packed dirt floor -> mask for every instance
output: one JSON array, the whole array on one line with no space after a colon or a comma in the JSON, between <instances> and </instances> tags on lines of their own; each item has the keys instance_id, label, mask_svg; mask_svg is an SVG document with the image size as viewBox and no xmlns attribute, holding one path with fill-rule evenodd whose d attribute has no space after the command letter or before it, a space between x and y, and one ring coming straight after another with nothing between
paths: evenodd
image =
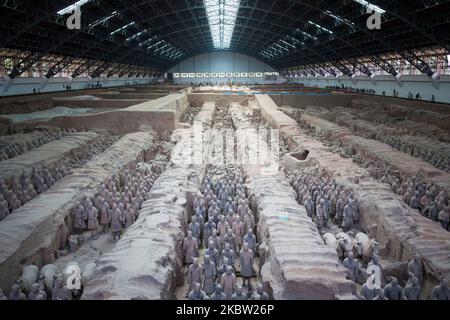
<instances>
[{"instance_id":1,"label":"packed dirt floor","mask_svg":"<svg viewBox=\"0 0 450 320\"><path fill-rule=\"evenodd\" d=\"M246 93L247 88L222 86L190 88L161 85L132 87L65 97L48 95L23 102L0 101L0 299L24 300L132 300L165 299L188 300L256 300L285 299L352 300L449 299L450 259L449 197L450 179L450 129L439 112L391 102L373 102L360 95L304 97L288 97Z\"/></svg>"}]
</instances>

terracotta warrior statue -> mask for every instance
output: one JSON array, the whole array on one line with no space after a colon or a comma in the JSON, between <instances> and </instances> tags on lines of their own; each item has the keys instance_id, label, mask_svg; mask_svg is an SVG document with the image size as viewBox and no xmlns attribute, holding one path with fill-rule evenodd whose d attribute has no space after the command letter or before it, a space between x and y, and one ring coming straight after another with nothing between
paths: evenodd
<instances>
[{"instance_id":1,"label":"terracotta warrior statue","mask_svg":"<svg viewBox=\"0 0 450 320\"><path fill-rule=\"evenodd\" d=\"M227 266L226 271L221 277L220 282L221 286L222 286L227 299L231 299L231 297L233 294L236 287L236 276L234 275L233 270L231 266Z\"/></svg>"},{"instance_id":2,"label":"terracotta warrior statue","mask_svg":"<svg viewBox=\"0 0 450 320\"><path fill-rule=\"evenodd\" d=\"M193 288L188 295L188 299L191 300L208 300L208 297L206 293L201 288L200 283L195 283Z\"/></svg>"},{"instance_id":3,"label":"terracotta warrior statue","mask_svg":"<svg viewBox=\"0 0 450 320\"><path fill-rule=\"evenodd\" d=\"M239 257L240 259L241 275L243 278L243 287L247 287L247 289L251 289L250 278L254 276L253 264L254 260L254 254L252 250L249 248L249 244L244 242L243 247L240 252L240 256Z\"/></svg>"},{"instance_id":4,"label":"terracotta warrior statue","mask_svg":"<svg viewBox=\"0 0 450 320\"><path fill-rule=\"evenodd\" d=\"M204 254L204 258L203 269L204 273L203 284L203 290L208 294L210 294L214 292L215 285L216 269L216 265L210 259L209 255Z\"/></svg>"},{"instance_id":5,"label":"terracotta warrior statue","mask_svg":"<svg viewBox=\"0 0 450 320\"><path fill-rule=\"evenodd\" d=\"M197 283L202 283L203 269L203 267L199 264L198 259L199 258L195 257L192 263L189 267L188 271L188 275L187 279L189 284L189 292L191 292L194 288L194 284Z\"/></svg>"},{"instance_id":6,"label":"terracotta warrior statue","mask_svg":"<svg viewBox=\"0 0 450 320\"><path fill-rule=\"evenodd\" d=\"M184 262L187 264L192 264L193 260L193 258L198 257L198 244L197 239L193 238L192 231L188 231L187 237L184 239L183 244Z\"/></svg>"}]
</instances>

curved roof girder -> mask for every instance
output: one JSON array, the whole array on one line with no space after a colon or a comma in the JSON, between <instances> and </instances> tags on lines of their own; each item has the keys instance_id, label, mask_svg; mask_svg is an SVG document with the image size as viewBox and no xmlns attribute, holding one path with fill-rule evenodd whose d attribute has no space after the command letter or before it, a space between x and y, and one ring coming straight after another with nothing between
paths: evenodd
<instances>
[{"instance_id":1,"label":"curved roof girder","mask_svg":"<svg viewBox=\"0 0 450 320\"><path fill-rule=\"evenodd\" d=\"M318 0L241 0L238 12L230 51L243 53L263 61L278 69L300 64L314 64L328 62L343 72L348 72L344 65L337 61L347 61L362 72L370 76L371 72L358 57L369 57L371 62L393 75L397 72L393 66L378 54L396 52L418 69L429 75L433 74L432 68L416 55L412 49L428 46L440 46L450 50L450 38L446 31L450 25L450 0L441 0L408 2L381 0L369 0L385 10L382 30L373 31L365 27L365 9L354 1ZM72 4L76 0L49 0L35 1L16 0L0 2L0 7L5 8L2 13L0 39L3 47L10 48L29 49L33 53L12 71L11 76L18 76L48 53L66 55L70 57L56 62L46 73L50 77L62 70L77 58L83 58L87 61L74 75L93 67L92 59L104 60L93 73L102 73L117 64L137 64L163 70L194 55L214 51L213 43L203 0L92 0L82 7L84 25L88 25L110 16L113 11L119 14L93 28L85 27L80 30L69 31L65 26L65 17L55 15L57 11ZM300 28L313 35L316 41L305 41L300 50L279 48L284 54L272 59L277 55L268 53L262 56L257 54L272 44L290 34L294 28ZM135 41L126 41L127 38L148 29L154 35L170 44L150 50L138 46ZM120 32L112 37L110 33L132 22L136 24L125 31L126 37ZM186 52L183 58L172 46ZM293 46L300 48L298 43Z\"/></svg>"}]
</instances>

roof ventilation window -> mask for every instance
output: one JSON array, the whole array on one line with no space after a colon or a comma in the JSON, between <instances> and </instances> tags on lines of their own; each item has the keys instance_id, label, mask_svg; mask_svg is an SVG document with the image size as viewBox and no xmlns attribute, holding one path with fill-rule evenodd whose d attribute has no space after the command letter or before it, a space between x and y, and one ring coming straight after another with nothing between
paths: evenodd
<instances>
[{"instance_id":1,"label":"roof ventilation window","mask_svg":"<svg viewBox=\"0 0 450 320\"><path fill-rule=\"evenodd\" d=\"M57 12L57 14L61 16L67 14L71 13L77 9L78 8L92 1L90 0L79 0L73 4L66 7Z\"/></svg>"},{"instance_id":2,"label":"roof ventilation window","mask_svg":"<svg viewBox=\"0 0 450 320\"><path fill-rule=\"evenodd\" d=\"M352 0L360 4L368 9L369 9L381 14L384 14L386 11L381 8L380 7L370 3L368 1L364 0Z\"/></svg>"}]
</instances>

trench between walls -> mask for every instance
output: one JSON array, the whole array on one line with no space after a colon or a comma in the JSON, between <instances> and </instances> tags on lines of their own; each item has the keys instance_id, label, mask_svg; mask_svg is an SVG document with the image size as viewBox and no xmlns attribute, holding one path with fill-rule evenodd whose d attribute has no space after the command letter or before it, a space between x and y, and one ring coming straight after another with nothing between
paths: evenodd
<instances>
[{"instance_id":1,"label":"trench between walls","mask_svg":"<svg viewBox=\"0 0 450 320\"><path fill-rule=\"evenodd\" d=\"M273 161L278 153L285 154L298 161L306 164L310 150L301 150L298 154L294 152L298 157L292 157L281 142L279 151L272 148L279 146L273 144L275 136L271 136L267 142L259 136L258 145L263 147L257 151L265 160L267 156L272 160L267 164L258 166L244 165L243 171L250 180L248 185L253 199L253 211L258 220L258 230L261 276L266 290L276 299L356 299L354 282L346 279L344 267L339 264L337 254L326 246L314 223L306 215L305 208L295 200L293 187L288 183L283 167L283 162ZM234 110L233 121L236 129L241 132L248 129L256 133L255 124L264 129L272 128L263 123L255 115L246 114L239 109L243 106L237 105ZM313 276L311 273L311 267L306 260L310 259L314 263L323 258L322 264L315 267L321 270ZM285 255L285 250L290 251L290 239L300 246L291 253L293 261ZM294 236L295 240L287 235L289 239L282 237L277 229L287 232L295 232L301 237ZM305 244L304 237L310 237L310 241L317 244L308 249L299 248ZM300 274L305 273L305 275L294 276L288 272L289 268L298 268ZM282 222L275 223L274 219L281 221L293 220L287 224L293 224L291 229L285 227ZM273 196L274 189L265 186L276 186L275 195L278 191L285 195L284 197ZM306 258L293 256L306 254ZM271 214L275 210L277 214Z\"/></svg>"},{"instance_id":2,"label":"trench between walls","mask_svg":"<svg viewBox=\"0 0 450 320\"><path fill-rule=\"evenodd\" d=\"M133 160L128 161L115 169L108 178L98 181L90 181L89 185L86 185L81 192L69 200L53 214L51 214L44 220L34 227L30 235L23 241L15 252L0 264L1 285L5 292L9 292L12 285L20 276L22 271L22 267L32 264L40 268L45 265L55 262L58 257L57 254L59 247L64 240L61 239L62 234L66 232L72 234L71 210L75 206L76 202L81 200L83 196L90 198L94 196L98 187L114 174L118 173L126 168L133 169L137 163L144 160L146 154L151 148L155 140L155 134L149 131L147 132L141 132L149 135L150 144L148 148L142 149L136 155ZM73 176L78 175L82 176L89 175L90 170L94 170L99 167L103 167L104 163L98 164L95 156L81 168L76 169L70 175L66 176L68 180ZM100 155L110 152L122 142L120 141L134 134L124 136L104 151ZM60 183L64 182L64 178L58 181ZM35 198L35 202L41 199ZM51 188L49 191L55 190Z\"/></svg>"},{"instance_id":3,"label":"trench between walls","mask_svg":"<svg viewBox=\"0 0 450 320\"><path fill-rule=\"evenodd\" d=\"M401 216L412 221L408 223L414 224L414 220L421 223L423 227L423 232L428 232L426 222L420 221L420 217L416 217L406 214L409 208L398 195L394 193L388 185L382 184L371 178L369 174L361 174L362 172L355 172L353 178L345 175L341 176L336 169L332 169L317 159L317 154L312 153L307 161L300 161L292 158L287 160L294 169L296 166L305 168L316 166L321 170L342 183L342 184L355 190L359 195L360 218L359 223L360 227L370 238L374 238L381 244L380 255L392 260L399 264L397 269L392 269L392 274L400 280L407 275L406 269L408 261L412 259L415 250L407 236L398 234L392 226L392 217L390 220L381 212L405 212ZM422 260L423 269L422 294L425 297L429 297L433 288L439 283L440 271L434 269L426 260ZM309 129L301 128L307 131L301 133L321 144L323 143L318 140L317 135L327 140L332 139L331 136L322 135L316 131L316 133L312 135ZM302 147L302 144L295 141L295 137L286 136L287 140L298 147ZM384 204L379 198L377 201L375 193L379 191L386 197ZM359 165L353 164L350 160L342 158L342 161L350 161L352 165L362 170ZM417 233L414 229L410 233ZM300 121L297 126L301 127Z\"/></svg>"},{"instance_id":4,"label":"trench between walls","mask_svg":"<svg viewBox=\"0 0 450 320\"><path fill-rule=\"evenodd\" d=\"M184 256L182 246L183 241L188 232L188 225L195 211L194 204L194 200L200 189L203 181L207 174L207 157L210 153L212 148L210 145L211 139L213 138L211 133L212 125L211 127L212 118L201 122L207 126L203 128L202 137L203 142L202 149L202 163L198 172L197 184L191 186L190 190L186 192L186 198L187 202L180 220L181 222L181 234L176 239L176 246L177 258L174 264L174 280L175 285L169 291L172 299L178 299L177 292L186 286L186 272L184 262ZM208 146L206 152L203 150L204 146ZM189 107L183 111L186 112L190 107ZM196 120L199 115L197 111ZM180 146L183 144L179 142Z\"/></svg>"},{"instance_id":5,"label":"trench between walls","mask_svg":"<svg viewBox=\"0 0 450 320\"><path fill-rule=\"evenodd\" d=\"M206 169L203 173L203 179L202 188L205 188L205 180L206 176L211 178L212 182L222 180L226 177L232 179L238 177L242 174L246 200L249 204L249 212L253 217L255 224L254 233L257 238L257 244L260 248L260 242L258 236L258 217L253 209L255 206L254 199L248 188L243 169L238 159L240 152L238 142L237 134L232 122L232 117L229 111L230 107L228 99L216 100L216 108L213 116L212 125L212 134L209 141L207 150L205 151L207 164ZM265 258L255 252L254 262L255 272L255 276L250 278L251 288L244 286L244 293L250 295L255 291L257 284L261 282L260 269L263 263L259 262ZM176 297L181 300L185 299L189 289L189 283L185 282L184 284L179 286L176 291ZM240 285L243 280L238 264L232 265L235 272L236 280L236 285ZM199 249L199 262L202 263L203 259L204 241ZM193 207L190 205L187 216L191 217L194 213ZM239 259L239 246L237 246L236 261ZM265 292L270 294L270 289L266 285ZM204 189L197 190L205 196L202 192ZM185 228L184 237L188 229ZM222 129L229 130L224 132ZM236 210L235 214L239 214ZM218 131L213 130L218 128Z\"/></svg>"}]
</instances>

